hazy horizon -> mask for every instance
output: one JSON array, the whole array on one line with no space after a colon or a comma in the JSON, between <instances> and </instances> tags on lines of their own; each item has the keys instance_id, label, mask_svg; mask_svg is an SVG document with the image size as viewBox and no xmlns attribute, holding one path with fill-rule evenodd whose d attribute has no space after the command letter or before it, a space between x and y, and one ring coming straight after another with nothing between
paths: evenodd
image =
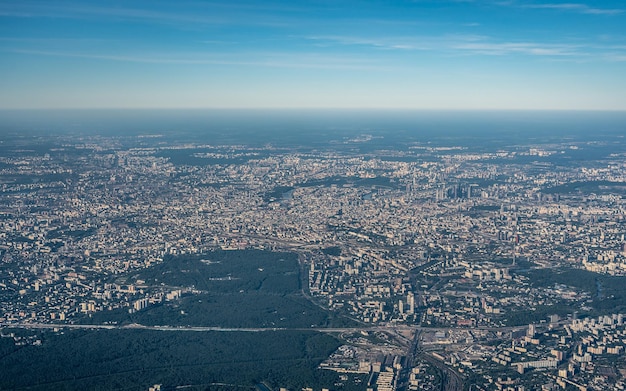
<instances>
[{"instance_id":1,"label":"hazy horizon","mask_svg":"<svg viewBox=\"0 0 626 391\"><path fill-rule=\"evenodd\" d=\"M507 110L491 111L445 110L283 109L166 109L56 109L39 110L23 109L19 110L0 110L0 136L7 138L26 135L49 136L57 134L101 135L118 136L159 135L165 139L180 142L201 142L261 146L267 143L276 145L316 147L348 142L369 134L368 142L358 142L359 148L382 147L396 148L414 143L442 143L452 142L476 146L484 141L506 143L527 142L531 140L585 140L602 135L606 141L623 137L626 111L533 111Z\"/></svg>"}]
</instances>

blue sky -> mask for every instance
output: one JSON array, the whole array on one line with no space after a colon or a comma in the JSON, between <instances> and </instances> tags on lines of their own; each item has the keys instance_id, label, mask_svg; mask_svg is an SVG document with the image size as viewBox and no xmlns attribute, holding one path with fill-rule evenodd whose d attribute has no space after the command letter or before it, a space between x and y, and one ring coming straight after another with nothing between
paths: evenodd
<instances>
[{"instance_id":1,"label":"blue sky","mask_svg":"<svg viewBox=\"0 0 626 391\"><path fill-rule=\"evenodd\" d=\"M626 110L626 3L619 1L496 0L332 1L184 1L30 1L0 0L0 108L350 108L453 109L557 109Z\"/></svg>"}]
</instances>

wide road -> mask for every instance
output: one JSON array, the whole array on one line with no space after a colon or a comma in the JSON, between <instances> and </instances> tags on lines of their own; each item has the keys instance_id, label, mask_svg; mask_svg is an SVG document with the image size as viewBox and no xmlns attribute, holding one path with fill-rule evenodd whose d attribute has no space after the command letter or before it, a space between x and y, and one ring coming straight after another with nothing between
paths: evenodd
<instances>
[{"instance_id":1,"label":"wide road","mask_svg":"<svg viewBox=\"0 0 626 391\"><path fill-rule=\"evenodd\" d=\"M400 370L398 385L398 391L404 391L408 389L410 376L412 369L415 365L416 360L420 354L421 350L419 344L421 336L421 330L416 330L413 340L410 345L406 355L406 360L401 371Z\"/></svg>"},{"instance_id":2,"label":"wide road","mask_svg":"<svg viewBox=\"0 0 626 391\"><path fill-rule=\"evenodd\" d=\"M410 327L418 333L426 331L436 332L439 331L462 330L469 330L466 328L442 327L438 328L414 326L376 325L364 325L352 327L341 327L337 328L323 327L299 328L247 328L208 326L183 326L155 325L151 326L134 323L122 325L112 324L86 324L64 323L45 323L23 322L13 323L6 322L0 323L0 327L9 327L39 329L67 328L70 329L141 329L167 331L191 331L246 332L288 331L314 331L332 333L354 332L367 331L390 331L399 327ZM509 331L525 329L528 326L512 326L510 327L476 327L471 330L504 331Z\"/></svg>"},{"instance_id":3,"label":"wide road","mask_svg":"<svg viewBox=\"0 0 626 391\"><path fill-rule=\"evenodd\" d=\"M438 368L442 375L442 380L441 391L458 391L463 390L464 386L464 378L456 371L445 364L445 363L426 353L423 353L418 356L425 361Z\"/></svg>"},{"instance_id":4,"label":"wide road","mask_svg":"<svg viewBox=\"0 0 626 391\"><path fill-rule=\"evenodd\" d=\"M412 367L414 366L419 359L427 362L438 369L441 374L441 391L456 391L463 390L464 384L464 378L456 371L448 366L440 360L423 351L420 346L421 330L416 330L414 338L408 351L406 357L406 362L400 374L398 391L403 391L408 389L410 372Z\"/></svg>"},{"instance_id":5,"label":"wide road","mask_svg":"<svg viewBox=\"0 0 626 391\"><path fill-rule=\"evenodd\" d=\"M186 331L195 332L264 332L287 331L311 331L331 333L358 332L364 330L384 330L384 328L374 327L332 328L236 328L192 326L149 326L138 324L117 325L105 324L72 324L50 323L0 323L0 327L10 327L34 329L104 329L108 330L119 329L136 329L162 331L173 331L182 332Z\"/></svg>"}]
</instances>

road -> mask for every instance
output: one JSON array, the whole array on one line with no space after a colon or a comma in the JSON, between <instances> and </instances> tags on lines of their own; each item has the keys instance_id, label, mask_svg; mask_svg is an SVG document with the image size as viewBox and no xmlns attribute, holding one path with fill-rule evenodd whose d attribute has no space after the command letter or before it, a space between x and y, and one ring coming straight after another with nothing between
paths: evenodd
<instances>
[{"instance_id":1,"label":"road","mask_svg":"<svg viewBox=\"0 0 626 391\"><path fill-rule=\"evenodd\" d=\"M0 323L0 327L15 327L20 328L43 329L65 328L70 329L140 329L164 331L188 331L205 332L209 331L226 332L257 332L280 331L313 331L331 333L338 333L368 331L378 331L387 332L391 331L400 326L384 325L375 325L369 326L365 325L353 327L337 327L339 328L325 327L295 328L243 328L231 327L231 328L211 326L196 326L142 325L137 323L124 325L110 324L81 324L59 323L33 323L29 322L9 323ZM503 331L521 330L528 326L514 326L512 327L477 327L472 330ZM446 327L438 328L428 327L412 326L418 336L422 331L449 331L456 328ZM467 328L459 328L463 331ZM415 338L412 343L416 344Z\"/></svg>"},{"instance_id":2,"label":"road","mask_svg":"<svg viewBox=\"0 0 626 391\"><path fill-rule=\"evenodd\" d=\"M50 323L0 323L0 327L11 327L33 329L104 329L108 330L119 329L136 329L162 331L193 332L265 332L288 331L311 331L331 333L359 332L365 329L370 330L385 330L382 328L373 327L333 328L237 328L213 327L191 326L149 326L138 324L119 325L103 324L72 324Z\"/></svg>"},{"instance_id":3,"label":"road","mask_svg":"<svg viewBox=\"0 0 626 391\"><path fill-rule=\"evenodd\" d=\"M464 384L464 378L458 372L451 368L441 361L430 355L426 353L423 353L419 355L420 358L434 366L439 369L442 375L442 380L441 391L458 391L463 390Z\"/></svg>"},{"instance_id":4,"label":"road","mask_svg":"<svg viewBox=\"0 0 626 391\"><path fill-rule=\"evenodd\" d=\"M415 365L418 360L423 360L435 367L440 371L442 380L441 391L456 391L463 390L464 384L464 377L441 361L423 351L420 346L421 334L422 330L416 330L415 335L406 355L406 361L399 376L398 387L397 391L404 391L408 389L411 370Z\"/></svg>"},{"instance_id":5,"label":"road","mask_svg":"<svg viewBox=\"0 0 626 391\"><path fill-rule=\"evenodd\" d=\"M415 365L416 360L420 354L421 350L419 344L421 336L421 331L416 329L414 337L410 345L406 356L406 360L401 371L400 371L398 383L398 391L404 391L408 389L409 384L409 380L412 369Z\"/></svg>"}]
</instances>

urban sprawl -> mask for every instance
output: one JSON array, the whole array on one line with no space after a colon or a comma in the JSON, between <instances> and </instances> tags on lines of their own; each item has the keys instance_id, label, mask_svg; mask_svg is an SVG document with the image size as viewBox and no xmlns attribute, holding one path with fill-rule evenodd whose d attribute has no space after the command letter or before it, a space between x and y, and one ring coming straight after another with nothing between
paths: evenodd
<instances>
[{"instance_id":1,"label":"urban sprawl","mask_svg":"<svg viewBox=\"0 0 626 391\"><path fill-rule=\"evenodd\" d=\"M42 154L26 136L22 148L0 157L0 322L3 327L69 327L94 314L113 310L144 311L151 306L196 294L193 286L167 287L142 281L116 283L114 276L160 264L165 257L222 250L259 249L298 253L305 295L315 303L358 322L362 327L343 333L345 344L320 365L320 369L367 375L367 389L382 390L457 388L471 380L471 390L593 390L626 389L626 327L623 314L593 305L606 294L603 279L626 275L626 155L618 153L599 160L584 160L561 163L555 158L595 146L589 141L503 147L493 151L477 151L461 146L436 146L416 143L401 149L358 153L353 149L376 140L367 134L324 150L175 143L157 136L142 137L60 136L59 145ZM552 282L549 276L582 273L598 277L592 291L567 281ZM2 337L13 337L16 343L36 344L42 341L24 340L3 330ZM544 285L536 282L537 275L548 280Z\"/></svg>"}]
</instances>

